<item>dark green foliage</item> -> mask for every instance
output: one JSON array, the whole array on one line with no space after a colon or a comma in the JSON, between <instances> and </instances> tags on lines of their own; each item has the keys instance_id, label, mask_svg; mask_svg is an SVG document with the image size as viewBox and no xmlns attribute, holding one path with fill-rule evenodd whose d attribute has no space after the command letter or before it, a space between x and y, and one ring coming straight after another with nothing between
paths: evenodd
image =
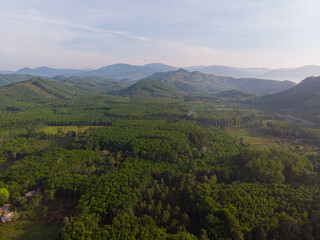
<instances>
[{"instance_id":1,"label":"dark green foliage","mask_svg":"<svg viewBox=\"0 0 320 240\"><path fill-rule=\"evenodd\" d=\"M240 183L236 182L232 184L202 184L196 185L189 190L187 203L189 204L189 215L193 216L195 220L203 219L201 224L205 225L209 236L215 239L224 239L231 236L234 231L253 232L255 228L258 236L262 235L262 228L268 231L270 235L275 231L286 236L287 240L290 233L298 237L293 229L289 229L287 233L282 232L282 224L289 219L298 219L299 222L306 222L310 216L308 212L314 202L314 198L319 195L318 191L318 187L307 188L303 186L297 187L293 187L285 185L265 185L254 183ZM304 227L296 222L297 227L302 229ZM284 197L288 200L283 201ZM276 230L280 226L278 230Z\"/></svg>"},{"instance_id":2,"label":"dark green foliage","mask_svg":"<svg viewBox=\"0 0 320 240\"><path fill-rule=\"evenodd\" d=\"M238 171L239 177L241 179L249 181L267 183L298 183L296 182L305 183L314 183L317 175L314 171L312 162L306 158L300 156L291 152L279 149L263 150L259 150L245 149L237 157L236 155L234 162L240 170L236 169L235 171Z\"/></svg>"}]
</instances>

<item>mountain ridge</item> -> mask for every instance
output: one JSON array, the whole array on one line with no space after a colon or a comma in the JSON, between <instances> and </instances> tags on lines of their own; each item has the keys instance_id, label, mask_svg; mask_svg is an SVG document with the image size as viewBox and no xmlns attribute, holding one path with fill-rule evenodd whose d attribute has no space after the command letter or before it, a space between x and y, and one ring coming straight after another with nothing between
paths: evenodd
<instances>
[{"instance_id":1,"label":"mountain ridge","mask_svg":"<svg viewBox=\"0 0 320 240\"><path fill-rule=\"evenodd\" d=\"M135 65L120 63L117 64L109 65L96 69L60 69L45 67L40 67L32 69L27 67L14 72L8 72L10 73L35 75L34 76L48 77L52 78L58 75L62 75L66 77L77 76L102 76L116 80L126 79L132 81L136 81L140 79L145 78L157 72L161 72L174 71L180 69L177 67L168 65L161 63L153 63L142 65ZM221 76L240 78L255 78L275 80L283 81L288 80L296 82L299 82L307 77L314 76L320 76L320 66L314 65L309 65L293 68L283 68L275 69L260 67L243 68L228 66L218 65L200 66L191 66L183 68L189 71L198 71L207 74L211 74Z\"/></svg>"},{"instance_id":2,"label":"mountain ridge","mask_svg":"<svg viewBox=\"0 0 320 240\"><path fill-rule=\"evenodd\" d=\"M295 86L295 83L287 81L280 81L259 79L249 78L238 78L240 79L229 77L217 76L210 74L206 74L196 71L190 72L184 69L180 69L176 71L164 72L165 73L158 72L145 78L151 79L164 82L172 85L184 92L191 94L212 94L224 91L231 90L239 90L244 91L251 94L255 94L262 95L271 94L282 91Z\"/></svg>"}]
</instances>

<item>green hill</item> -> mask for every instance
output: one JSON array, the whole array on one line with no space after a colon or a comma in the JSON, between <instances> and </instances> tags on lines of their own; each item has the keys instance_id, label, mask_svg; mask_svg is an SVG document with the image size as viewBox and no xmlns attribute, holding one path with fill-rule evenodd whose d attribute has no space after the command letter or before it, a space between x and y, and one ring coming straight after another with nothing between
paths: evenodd
<instances>
[{"instance_id":1,"label":"green hill","mask_svg":"<svg viewBox=\"0 0 320 240\"><path fill-rule=\"evenodd\" d=\"M149 79L145 79L140 81L121 91L120 90L120 95L126 96L137 97L175 97L182 96L182 92L178 89L165 83Z\"/></svg>"},{"instance_id":2,"label":"green hill","mask_svg":"<svg viewBox=\"0 0 320 240\"><path fill-rule=\"evenodd\" d=\"M31 78L33 77L31 75L19 74L0 74L0 86L4 86L13 83L24 81Z\"/></svg>"},{"instance_id":3,"label":"green hill","mask_svg":"<svg viewBox=\"0 0 320 240\"><path fill-rule=\"evenodd\" d=\"M102 68L91 71L86 72L81 75L84 76L100 76L107 77L107 78L120 80L123 79L131 79L135 80L143 78L154 73L155 71L156 70L146 67L142 66L138 66L126 64L116 64L108 66Z\"/></svg>"},{"instance_id":4,"label":"green hill","mask_svg":"<svg viewBox=\"0 0 320 240\"><path fill-rule=\"evenodd\" d=\"M215 75L201 73L199 72L190 72L183 69L178 69L180 70L162 73L159 72L152 75L148 78L170 84L174 86L184 92L190 94L212 94L224 91L232 90L237 89L249 93L261 95L276 93L287 89L296 85L291 82L287 81L283 82L271 80L266 80L250 78L242 78L238 79L230 77L215 76Z\"/></svg>"},{"instance_id":5,"label":"green hill","mask_svg":"<svg viewBox=\"0 0 320 240\"><path fill-rule=\"evenodd\" d=\"M82 78L72 77L62 81L58 81L40 78L35 78L14 84L10 84L1 88L0 89L0 96L12 99L22 101L36 101L46 99L68 99L76 97L80 97L88 95L97 94L112 94L124 88L129 86L130 84L126 82L107 80L99 82L95 82L84 80Z\"/></svg>"},{"instance_id":6,"label":"green hill","mask_svg":"<svg viewBox=\"0 0 320 240\"><path fill-rule=\"evenodd\" d=\"M267 96L261 98L257 100L258 105L263 107L267 109L299 116L303 118L313 120L320 119L320 77L309 77L293 88L287 90L273 95Z\"/></svg>"},{"instance_id":7,"label":"green hill","mask_svg":"<svg viewBox=\"0 0 320 240\"><path fill-rule=\"evenodd\" d=\"M40 67L32 69L27 67L19 70L15 73L23 74L27 74L37 76L46 77L50 77L48 78L54 77L58 75L69 76L73 76L81 74L86 71L85 70L69 69L56 69L43 66L44 67Z\"/></svg>"},{"instance_id":8,"label":"green hill","mask_svg":"<svg viewBox=\"0 0 320 240\"><path fill-rule=\"evenodd\" d=\"M0 93L4 94L9 97L18 100L27 100L51 99L65 99L73 97L78 96L81 91L73 86L69 86L66 84L56 81L40 78L32 78L32 79L18 83L8 85L0 89Z\"/></svg>"},{"instance_id":9,"label":"green hill","mask_svg":"<svg viewBox=\"0 0 320 240\"><path fill-rule=\"evenodd\" d=\"M228 78L226 77L218 77L213 75L209 75L198 72L189 72L183 69L179 69L178 71L174 71L162 73L156 73L148 78L169 84L177 88L186 93L191 94L202 94L215 93L231 89L222 82Z\"/></svg>"}]
</instances>

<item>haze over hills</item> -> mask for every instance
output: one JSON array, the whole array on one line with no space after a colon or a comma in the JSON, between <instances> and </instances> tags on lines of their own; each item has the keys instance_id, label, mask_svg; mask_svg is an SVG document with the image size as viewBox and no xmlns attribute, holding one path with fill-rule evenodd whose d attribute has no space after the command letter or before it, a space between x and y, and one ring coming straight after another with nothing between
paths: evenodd
<instances>
[{"instance_id":1,"label":"haze over hills","mask_svg":"<svg viewBox=\"0 0 320 240\"><path fill-rule=\"evenodd\" d=\"M291 80L297 82L299 82L307 77L315 76L320 76L320 66L310 65L309 65L297 68L290 68L276 69L260 75L260 77L264 78L280 80Z\"/></svg>"},{"instance_id":2,"label":"haze over hills","mask_svg":"<svg viewBox=\"0 0 320 240\"><path fill-rule=\"evenodd\" d=\"M35 76L46 77L52 78L57 76L72 77L70 76L86 77L90 76L101 77L118 80L128 79L129 80L137 80L143 78L156 72L159 72L176 70L177 68L167 65L159 63L154 63L141 66L126 64L115 64L103 67L98 69L92 70L84 69L80 70L74 69L58 69L46 67L41 67L32 69L30 68L24 68L17 71L14 73L21 74L26 74Z\"/></svg>"},{"instance_id":3,"label":"haze over hills","mask_svg":"<svg viewBox=\"0 0 320 240\"><path fill-rule=\"evenodd\" d=\"M115 64L92 70L88 69L76 70L78 69L58 69L46 67L41 67L33 69L29 68L23 68L14 73L25 74L36 76L47 77L51 78L60 75L65 77L76 76L82 77L87 76L94 76L105 77L110 79L121 80L125 79L129 81L135 81L144 78L157 72L165 72L178 70L179 68L160 63L152 63L141 66L126 64ZM311 65L294 68L282 68L278 69L262 68L241 68L217 65L213 65L211 66L193 66L183 68L189 71L198 71L207 74L211 74L221 76L240 78L255 78L275 80L287 80L297 82L299 82L305 78L311 76L320 76L320 66Z\"/></svg>"},{"instance_id":4,"label":"haze over hills","mask_svg":"<svg viewBox=\"0 0 320 240\"><path fill-rule=\"evenodd\" d=\"M16 72L13 71L7 71L3 70L1 71L0 69L0 74L12 74Z\"/></svg>"},{"instance_id":5,"label":"haze over hills","mask_svg":"<svg viewBox=\"0 0 320 240\"><path fill-rule=\"evenodd\" d=\"M167 83L172 85L184 92L191 94L208 94L217 93L222 91L233 90L235 89L250 93L261 95L276 93L290 88L296 85L292 82L287 81L261 80L263 79L246 78L240 78L238 79L230 77L225 77L212 75L194 71L193 73L183 69L178 69L180 70L162 73L158 72L148 77L147 78Z\"/></svg>"},{"instance_id":6,"label":"haze over hills","mask_svg":"<svg viewBox=\"0 0 320 240\"><path fill-rule=\"evenodd\" d=\"M86 76L102 76L107 77L111 79L121 80L122 79L128 79L137 80L145 77L152 74L157 70L142 66L137 66L126 64L115 64L113 65L108 66L95 70L86 72L81 75Z\"/></svg>"},{"instance_id":7,"label":"haze over hills","mask_svg":"<svg viewBox=\"0 0 320 240\"><path fill-rule=\"evenodd\" d=\"M23 81L31 78L32 76L24 74L0 74L0 86L4 86L9 84Z\"/></svg>"},{"instance_id":8,"label":"haze over hills","mask_svg":"<svg viewBox=\"0 0 320 240\"><path fill-rule=\"evenodd\" d=\"M65 69L57 69L46 67L40 67L32 69L27 67L22 69L21 69L16 72L18 74L26 74L35 76L46 77L50 77L48 78L54 77L60 75L67 76L65 77L72 76L76 76L88 70Z\"/></svg>"},{"instance_id":9,"label":"haze over hills","mask_svg":"<svg viewBox=\"0 0 320 240\"><path fill-rule=\"evenodd\" d=\"M282 68L278 69L260 68L238 68L226 66L212 65L214 66L200 66L188 67L185 69L192 71L199 71L208 74L212 74L222 76L229 76L239 78L246 77L266 79L277 80L288 80L296 82L299 82L305 78L311 76L320 76L320 66L310 65L300 67L296 68Z\"/></svg>"},{"instance_id":10,"label":"haze over hills","mask_svg":"<svg viewBox=\"0 0 320 240\"><path fill-rule=\"evenodd\" d=\"M318 121L320 120L320 77L309 77L304 80L296 86L284 91L273 95L265 96L259 99L258 100L258 104L262 107L273 111L277 111L282 113L286 113L298 116L306 119Z\"/></svg>"},{"instance_id":11,"label":"haze over hills","mask_svg":"<svg viewBox=\"0 0 320 240\"><path fill-rule=\"evenodd\" d=\"M220 76L237 77L235 78L243 77L247 77L257 75L264 74L272 70L273 69L263 68L238 68L226 66L214 65L212 66L194 66L185 68L186 70L191 71L198 71L203 73L216 75Z\"/></svg>"}]
</instances>

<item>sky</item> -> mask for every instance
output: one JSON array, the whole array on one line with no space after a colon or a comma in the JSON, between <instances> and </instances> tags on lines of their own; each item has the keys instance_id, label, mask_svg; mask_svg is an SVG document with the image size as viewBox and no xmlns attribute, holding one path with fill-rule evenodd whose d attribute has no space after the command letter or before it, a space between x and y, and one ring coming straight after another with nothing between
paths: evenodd
<instances>
[{"instance_id":1,"label":"sky","mask_svg":"<svg viewBox=\"0 0 320 240\"><path fill-rule=\"evenodd\" d=\"M314 0L126 0L0 0L0 70L15 70L25 67L33 68L43 66L58 68L97 68L116 63L125 63L139 65L156 62L182 67L197 65L224 65L238 67L267 67L272 68L295 67L306 65L320 65L320 1Z\"/></svg>"}]
</instances>

